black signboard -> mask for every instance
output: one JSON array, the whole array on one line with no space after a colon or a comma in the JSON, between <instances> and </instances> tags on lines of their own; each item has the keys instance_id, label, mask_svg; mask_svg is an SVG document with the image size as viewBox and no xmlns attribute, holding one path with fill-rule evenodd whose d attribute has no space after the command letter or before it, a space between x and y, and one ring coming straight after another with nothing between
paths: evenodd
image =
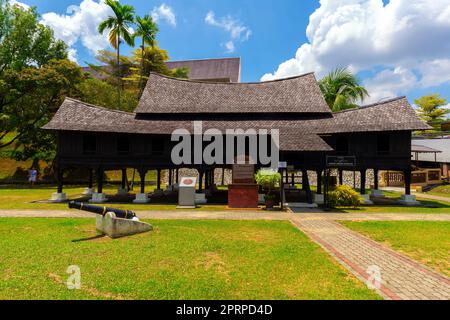
<instances>
[{"instance_id":1,"label":"black signboard","mask_svg":"<svg viewBox=\"0 0 450 320\"><path fill-rule=\"evenodd\" d=\"M356 160L355 156L327 156L326 161L327 167L341 168L344 167L355 167L356 165Z\"/></svg>"}]
</instances>

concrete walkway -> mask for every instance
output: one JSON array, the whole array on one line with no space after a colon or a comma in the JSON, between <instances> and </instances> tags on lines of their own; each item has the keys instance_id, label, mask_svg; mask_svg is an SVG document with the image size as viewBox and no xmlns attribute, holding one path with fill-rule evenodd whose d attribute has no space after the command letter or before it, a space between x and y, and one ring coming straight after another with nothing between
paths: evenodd
<instances>
[{"instance_id":1,"label":"concrete walkway","mask_svg":"<svg viewBox=\"0 0 450 320\"><path fill-rule=\"evenodd\" d=\"M208 219L219 220L223 219L232 220L280 220L289 221L301 230L322 247L341 264L359 279L366 282L371 279L371 271L376 270L380 271L381 282L377 292L387 299L433 299L450 300L450 279L434 271L419 263L337 223L338 220L407 221L450 221L450 214L410 214L338 213L321 213L310 211L295 212L290 210L286 212L240 211L230 210L232 211L212 211L208 212L194 211L138 211L138 217L145 219ZM92 214L79 211L55 210L0 210L0 217L14 217L93 218Z\"/></svg>"},{"instance_id":2,"label":"concrete walkway","mask_svg":"<svg viewBox=\"0 0 450 320\"><path fill-rule=\"evenodd\" d=\"M441 201L450 203L450 197L446 197L433 195L425 193L413 192L411 193L417 197L417 198L421 198L425 199ZM394 187L383 187L385 188L380 188L381 190L397 192L404 194L404 188Z\"/></svg>"}]
</instances>

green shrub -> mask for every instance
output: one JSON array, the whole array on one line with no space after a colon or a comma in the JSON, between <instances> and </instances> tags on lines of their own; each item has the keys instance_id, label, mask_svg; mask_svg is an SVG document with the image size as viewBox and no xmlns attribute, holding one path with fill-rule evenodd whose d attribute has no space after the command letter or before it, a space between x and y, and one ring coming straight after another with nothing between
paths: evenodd
<instances>
[{"instance_id":1,"label":"green shrub","mask_svg":"<svg viewBox=\"0 0 450 320\"><path fill-rule=\"evenodd\" d=\"M281 180L281 174L273 170L265 169L261 169L263 170L259 170L255 176L255 181L256 179L257 184L261 186L269 197L272 195L272 190L278 185Z\"/></svg>"},{"instance_id":2,"label":"green shrub","mask_svg":"<svg viewBox=\"0 0 450 320\"><path fill-rule=\"evenodd\" d=\"M360 195L354 189L346 185L342 185L337 187L332 191L328 194L328 198L330 206L333 207L346 206L350 206L355 208L359 207L360 203Z\"/></svg>"}]
</instances>

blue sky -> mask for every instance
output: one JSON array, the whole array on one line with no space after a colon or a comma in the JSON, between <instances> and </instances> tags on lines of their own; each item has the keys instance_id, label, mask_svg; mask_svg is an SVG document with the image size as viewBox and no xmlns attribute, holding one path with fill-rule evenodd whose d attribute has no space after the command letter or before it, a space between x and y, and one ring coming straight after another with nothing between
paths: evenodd
<instances>
[{"instance_id":1,"label":"blue sky","mask_svg":"<svg viewBox=\"0 0 450 320\"><path fill-rule=\"evenodd\" d=\"M431 93L440 93L450 101L450 1L444 0L284 0L277 1L265 0L170 0L156 1L122 0L121 2L133 5L139 15L151 13L157 18L160 30L158 37L159 45L168 51L172 60L211 58L237 56L242 58L242 82L274 79L314 71L319 78L337 66L349 66L357 73L371 93L371 102L399 95L407 95L411 102L419 96ZM36 6L45 24L54 28L55 34L71 45L73 57L83 66L86 62L95 62L94 51L106 46L106 40L96 34L95 25L108 13L100 0L21 0L24 4ZM129 47L124 52L131 52Z\"/></svg>"}]
</instances>

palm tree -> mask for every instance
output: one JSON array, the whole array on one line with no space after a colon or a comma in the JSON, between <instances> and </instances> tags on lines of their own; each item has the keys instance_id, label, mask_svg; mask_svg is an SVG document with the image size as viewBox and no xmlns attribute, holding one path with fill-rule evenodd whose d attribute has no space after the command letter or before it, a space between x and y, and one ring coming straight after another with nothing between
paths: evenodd
<instances>
[{"instance_id":1,"label":"palm tree","mask_svg":"<svg viewBox=\"0 0 450 320\"><path fill-rule=\"evenodd\" d=\"M331 109L334 112L357 107L356 103L370 96L364 87L360 85L359 80L355 75L346 68L337 68L319 81L320 88L328 105Z\"/></svg>"},{"instance_id":2,"label":"palm tree","mask_svg":"<svg viewBox=\"0 0 450 320\"><path fill-rule=\"evenodd\" d=\"M142 42L141 47L140 75L139 84L139 98L142 94L143 88L144 64L145 44L148 44L152 49L155 45L155 41L156 35L159 30L157 25L149 15L146 15L142 18L138 16L136 18L136 25L137 27L133 37L141 37Z\"/></svg>"},{"instance_id":3,"label":"palm tree","mask_svg":"<svg viewBox=\"0 0 450 320\"><path fill-rule=\"evenodd\" d=\"M110 16L98 26L99 33L103 34L107 28L109 31L109 41L112 47L117 50L118 83L119 109L121 102L121 98L120 94L121 88L120 54L121 37L129 46L134 46L134 40L131 29L131 26L134 22L134 7L127 5L122 5L116 0L105 0L105 3L111 8L114 13L114 16Z\"/></svg>"}]
</instances>

